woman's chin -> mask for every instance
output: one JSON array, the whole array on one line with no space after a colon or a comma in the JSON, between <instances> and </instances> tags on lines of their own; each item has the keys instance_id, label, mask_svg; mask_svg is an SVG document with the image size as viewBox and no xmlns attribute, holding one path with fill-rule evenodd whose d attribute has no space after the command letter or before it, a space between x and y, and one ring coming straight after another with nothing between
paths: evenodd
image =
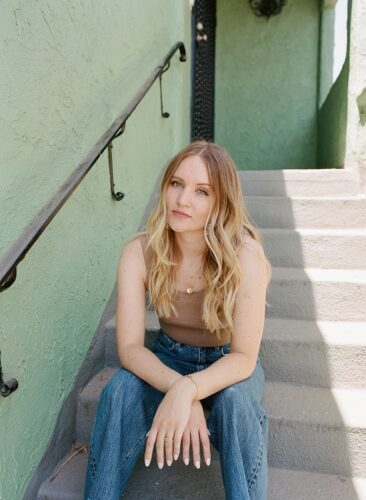
<instances>
[{"instance_id":1,"label":"woman's chin","mask_svg":"<svg viewBox=\"0 0 366 500\"><path fill-rule=\"evenodd\" d=\"M169 226L171 230L177 233L193 233L200 234L204 232L204 227L201 228L197 227L186 227L182 224L180 224L168 223Z\"/></svg>"}]
</instances>

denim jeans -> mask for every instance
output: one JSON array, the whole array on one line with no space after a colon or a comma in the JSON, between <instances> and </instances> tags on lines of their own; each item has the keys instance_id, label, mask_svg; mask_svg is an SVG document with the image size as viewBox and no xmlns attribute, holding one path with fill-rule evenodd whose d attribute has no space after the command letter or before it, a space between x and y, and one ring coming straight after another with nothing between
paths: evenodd
<instances>
[{"instance_id":1,"label":"denim jeans","mask_svg":"<svg viewBox=\"0 0 366 500\"><path fill-rule=\"evenodd\" d=\"M156 411L164 395L132 373L121 367L112 377L102 391L99 401L91 435L90 448L85 483L84 500L119 500L124 491L135 464L145 447L146 433L150 428ZM268 439L268 420L261 401L263 395L265 379L263 370L258 357L255 369L251 376L216 393L202 401L203 405L211 411L206 423L210 433L210 442L218 450L226 500L266 500L268 469L267 459ZM230 344L217 347L197 347L176 342L161 330L152 350L163 363L183 375L203 370L230 352Z\"/></svg>"}]
</instances>

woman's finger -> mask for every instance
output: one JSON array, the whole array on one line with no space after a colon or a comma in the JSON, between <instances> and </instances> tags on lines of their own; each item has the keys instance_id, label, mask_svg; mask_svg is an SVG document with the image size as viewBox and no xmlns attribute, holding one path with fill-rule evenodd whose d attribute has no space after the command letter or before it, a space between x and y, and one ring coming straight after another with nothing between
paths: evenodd
<instances>
[{"instance_id":1,"label":"woman's finger","mask_svg":"<svg viewBox=\"0 0 366 500\"><path fill-rule=\"evenodd\" d=\"M202 427L204 428L200 428L199 433L202 446L203 454L204 459L206 463L206 465L210 465L211 461L211 455L210 442L209 440L207 427Z\"/></svg>"},{"instance_id":2,"label":"woman's finger","mask_svg":"<svg viewBox=\"0 0 366 500\"><path fill-rule=\"evenodd\" d=\"M151 462L154 446L156 439L157 433L156 429L151 428L147 435L148 436L146 441L145 452L145 458L144 456L146 466L149 466Z\"/></svg>"},{"instance_id":3,"label":"woman's finger","mask_svg":"<svg viewBox=\"0 0 366 500\"><path fill-rule=\"evenodd\" d=\"M165 450L165 454L166 462L168 466L172 466L171 465L173 461L173 434L170 432L165 435L164 440Z\"/></svg>"},{"instance_id":4,"label":"woman's finger","mask_svg":"<svg viewBox=\"0 0 366 500\"><path fill-rule=\"evenodd\" d=\"M173 444L173 449L174 457L173 455L174 460L178 460L179 455L180 453L181 441L182 443L183 430L181 429L177 429L174 435Z\"/></svg>"},{"instance_id":5,"label":"woman's finger","mask_svg":"<svg viewBox=\"0 0 366 500\"><path fill-rule=\"evenodd\" d=\"M182 450L183 460L186 465L190 464L189 463L190 453L190 432L188 428L186 428L183 433L182 444Z\"/></svg>"},{"instance_id":6,"label":"woman's finger","mask_svg":"<svg viewBox=\"0 0 366 500\"><path fill-rule=\"evenodd\" d=\"M194 464L197 469L201 468L200 467L200 447L199 434L197 429L193 429L191 432L191 441L193 460Z\"/></svg>"},{"instance_id":7,"label":"woman's finger","mask_svg":"<svg viewBox=\"0 0 366 500\"><path fill-rule=\"evenodd\" d=\"M166 434L164 429L159 429L158 434L156 440L156 452L157 462L159 469L162 469L164 464L164 458L165 438Z\"/></svg>"}]
</instances>

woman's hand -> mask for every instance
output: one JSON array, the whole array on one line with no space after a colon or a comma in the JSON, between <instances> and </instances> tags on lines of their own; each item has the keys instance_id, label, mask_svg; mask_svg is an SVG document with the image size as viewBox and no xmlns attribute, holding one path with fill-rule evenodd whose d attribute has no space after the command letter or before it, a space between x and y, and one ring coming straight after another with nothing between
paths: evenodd
<instances>
[{"instance_id":1,"label":"woman's hand","mask_svg":"<svg viewBox=\"0 0 366 500\"><path fill-rule=\"evenodd\" d=\"M183 433L189 420L191 412L192 403L196 393L195 385L186 377L182 377L175 382L170 388L161 402L158 408L153 421L152 426L148 434L145 451L145 465L148 466L151 462L154 446L156 446L156 452L158 467L161 469L164 463L164 453L168 466L172 464L174 454L174 459L178 459Z\"/></svg>"},{"instance_id":2,"label":"woman's hand","mask_svg":"<svg viewBox=\"0 0 366 500\"><path fill-rule=\"evenodd\" d=\"M194 401L192 405L190 417L187 426L184 431L183 436L183 460L186 465L189 465L190 449L190 444L192 447L193 461L197 469L200 468L200 441L202 445L203 454L206 464L210 466L211 458L211 452L210 447L209 434L203 408L200 401Z\"/></svg>"}]
</instances>

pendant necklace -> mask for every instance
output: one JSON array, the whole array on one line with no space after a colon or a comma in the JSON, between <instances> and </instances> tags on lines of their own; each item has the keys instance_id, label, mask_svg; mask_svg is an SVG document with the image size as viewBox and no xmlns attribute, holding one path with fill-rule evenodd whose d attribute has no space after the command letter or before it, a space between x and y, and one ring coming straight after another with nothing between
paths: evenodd
<instances>
[{"instance_id":1,"label":"pendant necklace","mask_svg":"<svg viewBox=\"0 0 366 500\"><path fill-rule=\"evenodd\" d=\"M197 289L197 285L196 287L188 286L186 289L186 293L190 295L191 294ZM201 264L197 270L197 271L202 269L202 265ZM202 278L202 276L198 276L198 280L201 280ZM194 278L194 275L191 275L190 277L191 279Z\"/></svg>"}]
</instances>

